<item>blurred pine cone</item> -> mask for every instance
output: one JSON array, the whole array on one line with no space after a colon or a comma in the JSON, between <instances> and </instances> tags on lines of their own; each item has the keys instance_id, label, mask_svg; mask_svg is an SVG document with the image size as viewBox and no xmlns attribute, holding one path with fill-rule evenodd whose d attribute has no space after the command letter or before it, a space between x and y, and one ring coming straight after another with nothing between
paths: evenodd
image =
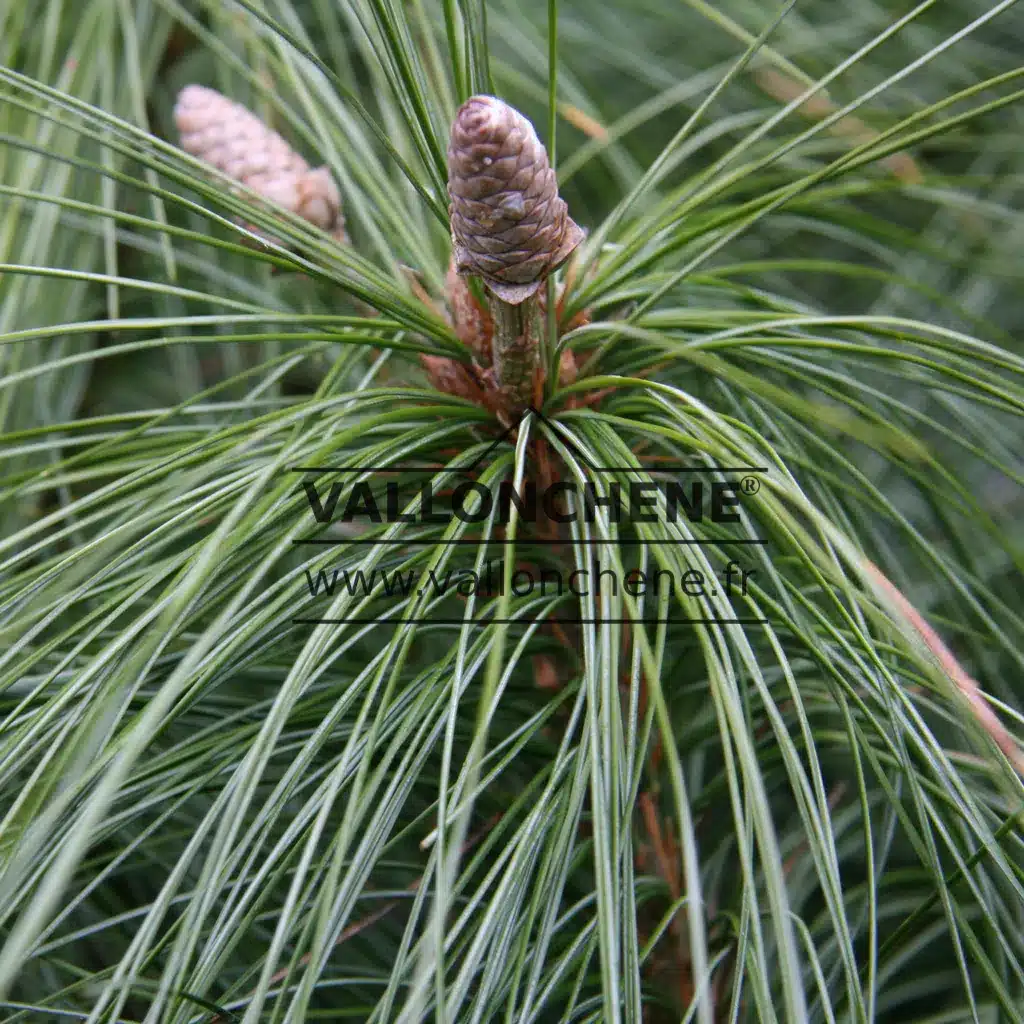
<instances>
[{"instance_id":1,"label":"blurred pine cone","mask_svg":"<svg viewBox=\"0 0 1024 1024\"><path fill-rule=\"evenodd\" d=\"M455 264L460 274L478 274L493 293L510 304L519 304L537 292L546 277L569 257L585 235L569 216L565 202L558 195L557 182L546 153L529 120L507 104L492 96L473 96L461 106L453 123L448 151L450 210Z\"/></svg>"},{"instance_id":2,"label":"blurred pine cone","mask_svg":"<svg viewBox=\"0 0 1024 1024\"><path fill-rule=\"evenodd\" d=\"M174 110L175 123L181 136L182 148L272 201L326 231L342 242L347 241L338 188L326 167L312 168L282 137L268 127L249 110L212 89L190 84L180 91Z\"/></svg>"}]
</instances>

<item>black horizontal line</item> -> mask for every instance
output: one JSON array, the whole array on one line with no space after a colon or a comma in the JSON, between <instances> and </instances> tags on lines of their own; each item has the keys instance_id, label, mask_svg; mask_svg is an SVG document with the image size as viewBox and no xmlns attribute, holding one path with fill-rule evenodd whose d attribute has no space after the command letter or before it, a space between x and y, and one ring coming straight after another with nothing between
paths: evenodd
<instances>
[{"instance_id":1,"label":"black horizontal line","mask_svg":"<svg viewBox=\"0 0 1024 1024\"><path fill-rule=\"evenodd\" d=\"M708 472L763 473L769 472L769 467L739 466L718 466L660 465L650 465L642 464L638 466L616 466L604 467L588 466L594 472L632 472L643 470L650 472Z\"/></svg>"},{"instance_id":2,"label":"black horizontal line","mask_svg":"<svg viewBox=\"0 0 1024 1024\"><path fill-rule=\"evenodd\" d=\"M376 473L395 472L428 472L438 474L446 472L469 473L474 467L430 467L393 465L378 467L369 465L359 466L305 466L289 467L286 471L291 473L302 472L322 473L327 472L372 472ZM736 466L642 465L636 466L610 466L606 467L588 466L593 472L634 472L642 470L649 472L721 472L746 473L768 473L770 467Z\"/></svg>"},{"instance_id":3,"label":"black horizontal line","mask_svg":"<svg viewBox=\"0 0 1024 1024\"><path fill-rule=\"evenodd\" d=\"M289 467L286 472L368 472L430 472L435 474L445 472L466 472L466 469L457 467L425 467L394 465L379 467L368 466L305 466Z\"/></svg>"},{"instance_id":4,"label":"black horizontal line","mask_svg":"<svg viewBox=\"0 0 1024 1024\"><path fill-rule=\"evenodd\" d=\"M355 624L450 625L477 625L500 624L532 624L535 620L512 618L470 620L451 618L428 618L416 619L394 618L371 618L338 619L298 618L292 620L293 625ZM540 620L541 624L609 624L632 625L686 624L725 625L733 624L748 625L768 624L770 620L762 618L675 618L653 619L605 618L561 618Z\"/></svg>"},{"instance_id":5,"label":"black horizontal line","mask_svg":"<svg viewBox=\"0 0 1024 1024\"><path fill-rule=\"evenodd\" d=\"M713 539L686 539L656 538L649 540L634 540L630 539L612 540L592 539L588 540L556 539L521 539L514 542L519 546L569 546L573 545L590 546L609 545L622 546L667 545L689 546L716 545L768 545L768 540L763 538ZM509 542L499 538L488 541L469 539L434 540L417 538L401 539L373 538L299 538L292 541L294 545L331 546L353 545L362 546L396 546L423 545L446 546L480 546L484 544L504 544Z\"/></svg>"}]
</instances>

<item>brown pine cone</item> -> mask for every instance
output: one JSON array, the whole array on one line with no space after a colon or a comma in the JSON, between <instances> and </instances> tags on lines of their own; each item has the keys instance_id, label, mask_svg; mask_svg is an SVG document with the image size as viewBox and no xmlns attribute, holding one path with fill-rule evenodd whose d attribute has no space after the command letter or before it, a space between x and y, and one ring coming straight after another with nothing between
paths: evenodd
<instances>
[{"instance_id":1,"label":"brown pine cone","mask_svg":"<svg viewBox=\"0 0 1024 1024\"><path fill-rule=\"evenodd\" d=\"M569 216L565 202L559 197L555 174L531 123L511 106L492 96L473 96L461 106L453 123L448 153L450 208L454 258L459 274L478 274L493 293L509 304L518 305L537 292L547 275L564 262L583 239L584 233Z\"/></svg>"},{"instance_id":2,"label":"brown pine cone","mask_svg":"<svg viewBox=\"0 0 1024 1024\"><path fill-rule=\"evenodd\" d=\"M339 191L326 166L313 169L282 137L267 126L249 110L212 89L198 85L188 85L180 91L174 110L175 123L181 136L182 148L258 193L333 235L340 241L346 241Z\"/></svg>"}]
</instances>

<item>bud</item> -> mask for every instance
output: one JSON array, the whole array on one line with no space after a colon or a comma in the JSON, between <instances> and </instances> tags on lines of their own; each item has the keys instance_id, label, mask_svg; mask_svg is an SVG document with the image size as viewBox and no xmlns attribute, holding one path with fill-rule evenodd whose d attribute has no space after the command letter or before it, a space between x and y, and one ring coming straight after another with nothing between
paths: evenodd
<instances>
[{"instance_id":1,"label":"bud","mask_svg":"<svg viewBox=\"0 0 1024 1024\"><path fill-rule=\"evenodd\" d=\"M420 353L420 362L432 386L437 390L463 398L481 405L487 406L487 395L473 373L463 364L454 359Z\"/></svg>"},{"instance_id":2,"label":"bud","mask_svg":"<svg viewBox=\"0 0 1024 1024\"><path fill-rule=\"evenodd\" d=\"M446 296L450 313L450 319L457 336L473 353L479 363L486 367L490 365L492 360L493 321L488 311L473 295L468 283L457 274L454 258L449 267L446 279Z\"/></svg>"},{"instance_id":3,"label":"bud","mask_svg":"<svg viewBox=\"0 0 1024 1024\"><path fill-rule=\"evenodd\" d=\"M331 234L340 241L346 241L339 190L326 167L311 169L305 160L280 136L244 107L212 89L191 84L181 90L173 111L183 149L272 201Z\"/></svg>"},{"instance_id":4,"label":"bud","mask_svg":"<svg viewBox=\"0 0 1024 1024\"><path fill-rule=\"evenodd\" d=\"M450 212L455 264L459 274L478 274L499 299L516 306L535 294L547 276L567 259L584 238L582 231L569 216L565 202L559 197L555 175L531 122L507 104L492 96L473 96L461 106L453 123L448 151Z\"/></svg>"}]
</instances>

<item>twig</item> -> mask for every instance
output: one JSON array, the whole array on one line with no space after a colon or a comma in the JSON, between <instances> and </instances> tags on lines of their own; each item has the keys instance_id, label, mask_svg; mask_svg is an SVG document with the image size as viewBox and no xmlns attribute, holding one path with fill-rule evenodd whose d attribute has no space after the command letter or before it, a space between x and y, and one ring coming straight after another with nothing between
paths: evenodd
<instances>
[{"instance_id":1,"label":"twig","mask_svg":"<svg viewBox=\"0 0 1024 1024\"><path fill-rule=\"evenodd\" d=\"M539 367L540 349L536 325L538 306L537 300L534 296L518 304L506 302L488 290L487 294L489 310L494 324L492 348L494 378L497 385L513 402L518 408L525 408L532 399L536 371Z\"/></svg>"},{"instance_id":2,"label":"twig","mask_svg":"<svg viewBox=\"0 0 1024 1024\"><path fill-rule=\"evenodd\" d=\"M805 91L802 85L788 76L774 69L764 68L754 75L757 84L767 93L780 102L789 104ZM873 141L879 135L859 118L851 114L839 119L828 128L831 134L849 140L852 145L865 145ZM919 184L925 177L918 163L907 153L901 152L888 155L880 161L896 177L908 184ZM808 98L796 109L810 120L823 120L837 109L828 94L819 93Z\"/></svg>"},{"instance_id":3,"label":"twig","mask_svg":"<svg viewBox=\"0 0 1024 1024\"><path fill-rule=\"evenodd\" d=\"M938 635L897 587L871 561L864 559L864 566L870 578L882 591L911 625L961 693L981 726L1002 751L1020 775L1024 778L1024 757L1018 745L986 701L980 686L962 667Z\"/></svg>"}]
</instances>

